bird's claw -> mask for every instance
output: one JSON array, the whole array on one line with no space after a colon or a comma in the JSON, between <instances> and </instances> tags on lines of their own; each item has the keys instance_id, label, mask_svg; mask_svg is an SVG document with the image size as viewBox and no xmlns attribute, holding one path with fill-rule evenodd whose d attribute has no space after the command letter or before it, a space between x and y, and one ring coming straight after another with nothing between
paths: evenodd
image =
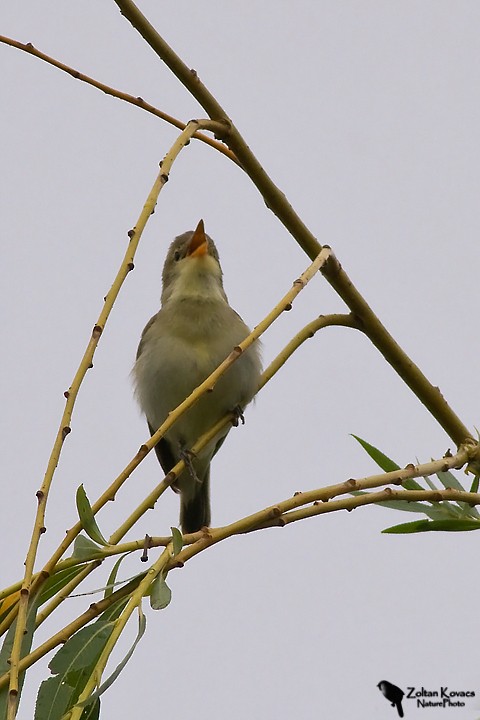
<instances>
[{"instance_id":1,"label":"bird's claw","mask_svg":"<svg viewBox=\"0 0 480 720\"><path fill-rule=\"evenodd\" d=\"M245 421L243 413L243 409L238 405L233 409L232 414L233 412L232 424L234 427L238 427L240 421L243 426L245 423Z\"/></svg>"},{"instance_id":2,"label":"bird's claw","mask_svg":"<svg viewBox=\"0 0 480 720\"><path fill-rule=\"evenodd\" d=\"M187 470L192 478L196 482L201 483L201 482L197 474L194 466L193 461L196 456L194 452L188 449L180 449L180 457L184 462Z\"/></svg>"}]
</instances>

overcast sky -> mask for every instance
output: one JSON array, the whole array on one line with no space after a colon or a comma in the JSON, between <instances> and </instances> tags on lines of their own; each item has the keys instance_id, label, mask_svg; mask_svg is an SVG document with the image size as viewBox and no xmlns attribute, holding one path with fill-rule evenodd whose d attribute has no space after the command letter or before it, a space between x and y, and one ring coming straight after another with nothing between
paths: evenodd
<instances>
[{"instance_id":1,"label":"overcast sky","mask_svg":"<svg viewBox=\"0 0 480 720\"><path fill-rule=\"evenodd\" d=\"M222 103L261 162L320 241L331 245L349 275L388 328L470 428L478 427L480 172L480 3L474 2L364 0L173 3L143 0L139 6L158 30ZM336 513L222 543L169 575L173 603L163 612L148 611L148 630L120 680L103 696L103 717L171 717L201 720L260 718L396 718L396 714L375 686L384 678L404 688L475 690L465 709L423 710L406 700L405 717L474 718L480 716L477 603L480 589L476 533L382 536L381 529L413 517L371 506L351 513ZM0 44L1 128L2 307L2 430L0 523L2 539L1 587L20 578L36 506L35 491L40 486L70 384L145 198L177 131L151 115L110 97L15 49ZM192 143L180 156L142 240L134 268L123 287L78 400L51 496L38 561L46 560L75 520L74 491L81 482L93 501L131 458L149 433L134 401L129 377L141 329L159 305L163 259L169 241L202 219L219 248L229 301L251 326L271 309L309 262L238 167L202 143ZM304 490L376 473L376 467L351 437L354 432L381 448L401 464L442 456L452 442L366 339L350 329L324 329L295 355L246 412L246 425L232 432L213 464L212 523L220 526ZM0 33L28 43L104 82L141 97L184 121L205 114L122 16L113 2L2 0ZM344 305L319 274L263 339L266 365L305 323L322 313L344 311ZM97 521L108 536L161 477L153 453ZM128 537L166 534L178 519L178 497L169 492ZM18 718L31 719L38 683L48 674L47 661L30 671ZM93 602L90 596L64 603L62 624ZM108 570L86 582L90 590L102 585ZM143 569L136 556L125 569L125 576ZM59 628L54 622L39 631L39 642ZM136 635L133 623L123 649Z\"/></svg>"}]
</instances>

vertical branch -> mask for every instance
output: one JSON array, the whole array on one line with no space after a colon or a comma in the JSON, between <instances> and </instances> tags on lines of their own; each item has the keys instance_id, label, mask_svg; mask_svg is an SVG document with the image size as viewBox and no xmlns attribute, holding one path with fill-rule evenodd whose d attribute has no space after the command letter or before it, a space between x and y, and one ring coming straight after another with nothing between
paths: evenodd
<instances>
[{"instance_id":1,"label":"vertical branch","mask_svg":"<svg viewBox=\"0 0 480 720\"><path fill-rule=\"evenodd\" d=\"M114 628L106 643L91 675L81 693L75 706L69 715L69 720L81 720L84 710L84 704L100 684L101 679L109 658L117 642L129 619L136 608L141 606L142 600L154 580L165 568L173 556L173 544L171 541L146 573L144 577L139 583L137 588L133 591L127 604L120 617L116 620Z\"/></svg>"},{"instance_id":2,"label":"vertical branch","mask_svg":"<svg viewBox=\"0 0 480 720\"><path fill-rule=\"evenodd\" d=\"M14 720L17 711L19 688L18 680L22 641L26 625L27 611L31 594L33 571L40 538L46 529L44 524L47 500L64 441L70 430L70 423L77 395L87 371L92 365L93 356L115 301L128 274L134 267L133 261L143 231L149 218L154 210L161 190L168 180L170 169L179 152L186 146L196 131L201 128L221 133L224 129L223 125L209 120L202 121L194 120L189 122L161 163L160 171L148 196L136 225L129 233L130 241L119 269L112 285L105 298L104 304L93 330L91 337L70 387L65 393L66 403L51 453L41 488L37 492L38 505L30 542L25 562L25 571L19 598L17 623L10 661L10 678L7 715L7 720ZM38 592L39 582L34 592Z\"/></svg>"}]
</instances>

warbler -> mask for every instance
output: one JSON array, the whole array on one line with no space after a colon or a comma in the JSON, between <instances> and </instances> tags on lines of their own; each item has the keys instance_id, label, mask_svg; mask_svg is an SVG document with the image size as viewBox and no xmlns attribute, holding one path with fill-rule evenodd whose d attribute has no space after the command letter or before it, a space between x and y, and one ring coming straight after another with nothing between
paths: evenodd
<instances>
[{"instance_id":1,"label":"warbler","mask_svg":"<svg viewBox=\"0 0 480 720\"><path fill-rule=\"evenodd\" d=\"M204 222L200 220L195 230L183 233L174 239L167 253L162 276L161 308L148 322L142 334L133 371L136 398L147 420L149 429L152 435L169 415L230 353L251 332L243 320L230 306L223 287L223 275L216 246L204 230ZM155 447L157 457L164 472L168 473L180 459L185 459L185 468L171 487L180 495L180 523L183 533L194 532L211 523L210 498L210 463L232 426L227 426L197 455L190 454L190 448L199 437L229 411L234 411L239 417L256 392L262 370L260 345L257 340L233 364L217 382L212 390L207 392L177 420Z\"/></svg>"}]
</instances>

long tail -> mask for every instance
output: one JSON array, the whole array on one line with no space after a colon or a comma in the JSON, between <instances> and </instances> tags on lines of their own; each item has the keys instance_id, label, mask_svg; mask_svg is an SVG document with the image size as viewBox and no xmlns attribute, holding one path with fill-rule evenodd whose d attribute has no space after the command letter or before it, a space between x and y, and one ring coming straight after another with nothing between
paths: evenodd
<instances>
[{"instance_id":1,"label":"long tail","mask_svg":"<svg viewBox=\"0 0 480 720\"><path fill-rule=\"evenodd\" d=\"M210 474L209 467L201 483L198 483L198 488L193 496L186 497L186 493L180 493L180 525L184 533L192 533L197 531L204 527L210 526L211 521L210 498Z\"/></svg>"}]
</instances>

